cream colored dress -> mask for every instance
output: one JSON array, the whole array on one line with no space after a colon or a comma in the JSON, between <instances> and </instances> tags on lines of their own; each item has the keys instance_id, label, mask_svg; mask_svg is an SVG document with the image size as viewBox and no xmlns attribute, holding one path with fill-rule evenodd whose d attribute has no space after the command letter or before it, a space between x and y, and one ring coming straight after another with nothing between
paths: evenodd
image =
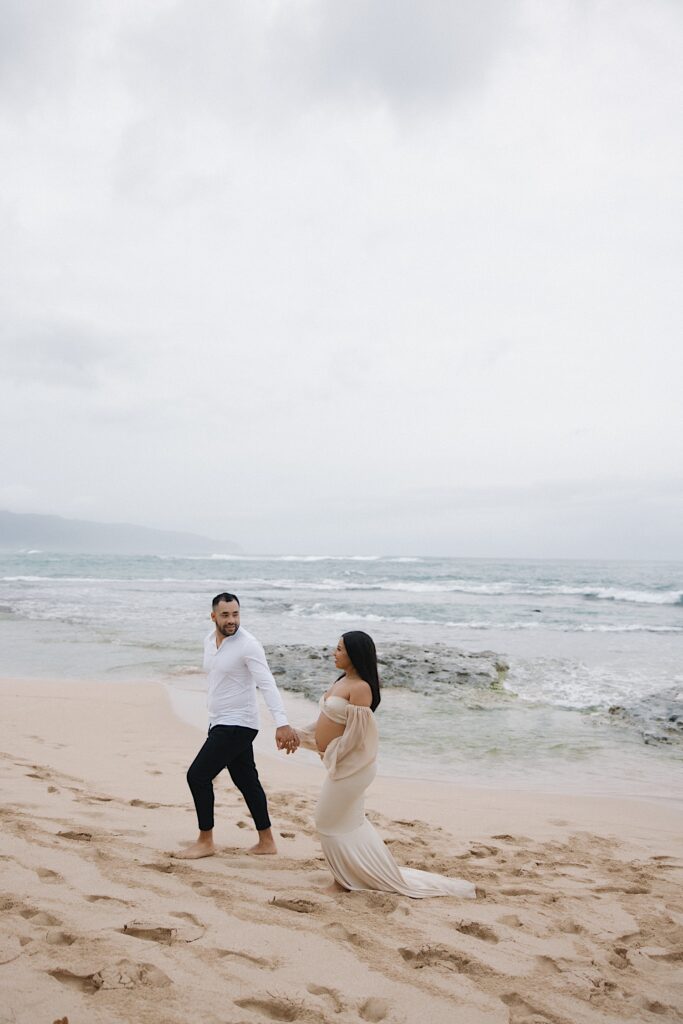
<instances>
[{"instance_id":1,"label":"cream colored dress","mask_svg":"<svg viewBox=\"0 0 683 1024\"><path fill-rule=\"evenodd\" d=\"M345 725L344 733L330 742L322 759L328 773L320 794L315 813L315 822L324 854L334 877L339 884L350 890L377 890L394 892L413 898L453 895L463 898L475 898L475 887L469 882L416 869L399 868L378 833L364 815L364 794L376 775L378 736L374 715L370 708L353 705L338 695L320 699L320 710L334 722ZM303 745L315 750L314 725L298 732Z\"/></svg>"}]
</instances>

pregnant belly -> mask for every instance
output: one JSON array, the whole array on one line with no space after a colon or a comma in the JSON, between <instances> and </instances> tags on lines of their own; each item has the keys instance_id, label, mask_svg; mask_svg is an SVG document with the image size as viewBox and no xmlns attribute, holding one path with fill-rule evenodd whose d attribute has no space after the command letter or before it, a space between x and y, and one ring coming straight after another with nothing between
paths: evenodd
<instances>
[{"instance_id":1,"label":"pregnant belly","mask_svg":"<svg viewBox=\"0 0 683 1024\"><path fill-rule=\"evenodd\" d=\"M325 715L321 714L316 724L315 733L315 741L318 748L323 753L332 740L341 736L344 731L344 725L334 722Z\"/></svg>"}]
</instances>

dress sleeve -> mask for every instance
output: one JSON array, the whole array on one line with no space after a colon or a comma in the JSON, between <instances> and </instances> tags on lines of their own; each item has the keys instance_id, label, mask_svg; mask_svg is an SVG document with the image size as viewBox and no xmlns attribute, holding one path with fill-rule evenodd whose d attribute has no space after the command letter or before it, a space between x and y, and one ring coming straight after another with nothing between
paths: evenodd
<instances>
[{"instance_id":1,"label":"dress sleeve","mask_svg":"<svg viewBox=\"0 0 683 1024\"><path fill-rule=\"evenodd\" d=\"M320 753L315 740L315 733L317 724L317 720L302 728L296 727L295 731L299 737L300 743L303 748L312 750L320 754Z\"/></svg>"},{"instance_id":2,"label":"dress sleeve","mask_svg":"<svg viewBox=\"0 0 683 1024\"><path fill-rule=\"evenodd\" d=\"M376 760L378 747L378 733L373 712L368 707L353 705L349 705L344 733L328 745L323 758L323 762L331 778L336 779L345 778L354 774Z\"/></svg>"}]
</instances>

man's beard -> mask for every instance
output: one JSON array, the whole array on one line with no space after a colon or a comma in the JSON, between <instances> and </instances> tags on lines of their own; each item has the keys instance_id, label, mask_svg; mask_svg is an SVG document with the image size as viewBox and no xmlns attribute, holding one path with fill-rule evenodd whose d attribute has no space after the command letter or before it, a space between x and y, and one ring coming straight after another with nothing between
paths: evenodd
<instances>
[{"instance_id":1,"label":"man's beard","mask_svg":"<svg viewBox=\"0 0 683 1024\"><path fill-rule=\"evenodd\" d=\"M233 625L224 627L218 626L219 633L225 637L234 635L237 631L239 629L239 625Z\"/></svg>"}]
</instances>

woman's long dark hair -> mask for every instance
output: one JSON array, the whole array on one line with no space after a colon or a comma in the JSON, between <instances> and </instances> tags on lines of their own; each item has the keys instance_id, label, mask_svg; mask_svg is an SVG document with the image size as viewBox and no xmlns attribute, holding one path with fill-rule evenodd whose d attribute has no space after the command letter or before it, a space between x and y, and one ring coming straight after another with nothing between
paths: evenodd
<instances>
[{"instance_id":1,"label":"woman's long dark hair","mask_svg":"<svg viewBox=\"0 0 683 1024\"><path fill-rule=\"evenodd\" d=\"M344 646L355 670L360 677L369 684L372 692L371 710L374 712L379 705L381 700L376 648L373 640L368 634L362 631L349 631L342 635Z\"/></svg>"}]
</instances>

